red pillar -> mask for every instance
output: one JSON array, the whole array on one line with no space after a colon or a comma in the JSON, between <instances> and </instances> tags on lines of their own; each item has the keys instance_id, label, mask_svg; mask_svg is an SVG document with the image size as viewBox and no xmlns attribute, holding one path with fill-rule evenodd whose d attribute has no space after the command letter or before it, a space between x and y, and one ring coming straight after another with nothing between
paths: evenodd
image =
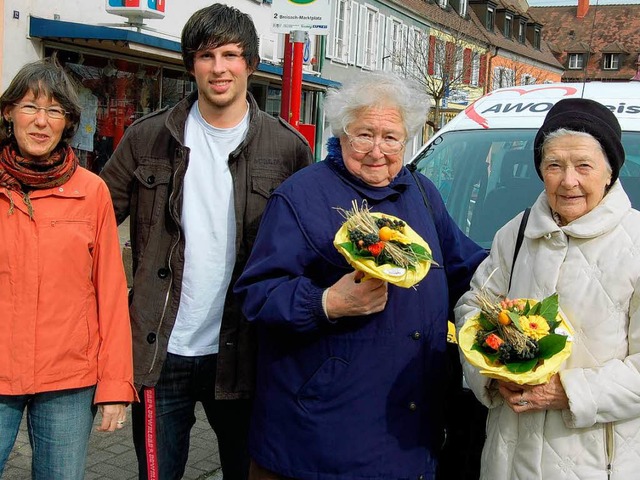
<instances>
[{"instance_id":1,"label":"red pillar","mask_svg":"<svg viewBox=\"0 0 640 480\"><path fill-rule=\"evenodd\" d=\"M295 31L293 34L293 62L291 88L291 118L289 123L295 128L299 130L301 102L302 88L302 76L303 54L305 36L305 32L299 31Z\"/></svg>"},{"instance_id":2,"label":"red pillar","mask_svg":"<svg viewBox=\"0 0 640 480\"><path fill-rule=\"evenodd\" d=\"M285 34L284 43L283 71L282 78L282 89L281 100L280 117L289 123L290 119L290 109L291 87L292 57L292 45L289 34Z\"/></svg>"}]
</instances>

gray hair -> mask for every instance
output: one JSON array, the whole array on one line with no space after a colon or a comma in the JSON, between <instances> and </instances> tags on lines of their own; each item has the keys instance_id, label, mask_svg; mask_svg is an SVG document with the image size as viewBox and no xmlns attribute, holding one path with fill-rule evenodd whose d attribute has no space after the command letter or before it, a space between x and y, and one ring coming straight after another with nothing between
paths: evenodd
<instances>
[{"instance_id":1,"label":"gray hair","mask_svg":"<svg viewBox=\"0 0 640 480\"><path fill-rule=\"evenodd\" d=\"M601 143L592 135L588 133L583 131L578 131L564 128L560 128L556 130L547 134L544 139L541 148L543 162L545 157L545 151L550 141L566 136L573 136L592 139L597 143L606 161L607 169L610 174L612 173L612 168L609 161L606 153Z\"/></svg>"},{"instance_id":2,"label":"gray hair","mask_svg":"<svg viewBox=\"0 0 640 480\"><path fill-rule=\"evenodd\" d=\"M345 128L355 121L361 111L371 108L384 107L397 108L400 114L407 134L409 138L415 135L425 124L430 105L430 97L410 81L389 72L368 72L356 76L344 85L341 89L329 91L324 104L326 117L330 125L332 134L337 137L343 134Z\"/></svg>"}]
</instances>

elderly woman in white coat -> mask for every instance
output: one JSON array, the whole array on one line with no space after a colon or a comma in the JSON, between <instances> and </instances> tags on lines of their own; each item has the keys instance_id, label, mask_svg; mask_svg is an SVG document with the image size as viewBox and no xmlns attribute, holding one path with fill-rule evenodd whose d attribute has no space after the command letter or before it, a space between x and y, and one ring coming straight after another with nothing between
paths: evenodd
<instances>
[{"instance_id":1,"label":"elderly woman in white coat","mask_svg":"<svg viewBox=\"0 0 640 480\"><path fill-rule=\"evenodd\" d=\"M617 177L625 159L620 127L614 115L603 105L586 99L567 99L559 102L550 110L535 140L535 166L546 188L532 207L517 260L512 266L516 239L523 214L513 219L496 234L490 255L475 273L471 290L460 301L456 309L457 328L478 311L477 295L481 288L494 297L541 299L557 291L561 309L575 330L572 353L559 372L546 385L524 386L492 380L483 376L463 359L465 377L478 399L490 409L487 425L487 438L482 456L481 479L502 480L598 479L627 480L640 477L640 212L634 210Z\"/></svg>"}]
</instances>

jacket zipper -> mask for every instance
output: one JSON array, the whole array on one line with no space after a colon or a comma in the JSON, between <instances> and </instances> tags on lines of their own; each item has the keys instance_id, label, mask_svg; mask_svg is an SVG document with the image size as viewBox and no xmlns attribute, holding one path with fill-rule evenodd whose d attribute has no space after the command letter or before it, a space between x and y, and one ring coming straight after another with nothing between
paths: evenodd
<instances>
[{"instance_id":1,"label":"jacket zipper","mask_svg":"<svg viewBox=\"0 0 640 480\"><path fill-rule=\"evenodd\" d=\"M172 256L180 240L181 236L180 229L178 229L178 234L176 240L171 247L168 258L169 279L169 283L166 294L162 314L156 332L156 338L159 339L160 331L164 321L166 313L173 282L173 273L171 265ZM173 190L169 198L168 204L170 209L176 188L175 189L177 175L184 162L184 158L180 149L178 153L183 160L177 167L173 176ZM156 341L153 358L152 359L148 373L150 374L153 370L157 358L159 343L159 341Z\"/></svg>"},{"instance_id":2,"label":"jacket zipper","mask_svg":"<svg viewBox=\"0 0 640 480\"><path fill-rule=\"evenodd\" d=\"M613 423L605 423L605 451L607 463L606 470L607 468L607 479L610 480L612 472L612 465L614 457L614 430Z\"/></svg>"}]
</instances>

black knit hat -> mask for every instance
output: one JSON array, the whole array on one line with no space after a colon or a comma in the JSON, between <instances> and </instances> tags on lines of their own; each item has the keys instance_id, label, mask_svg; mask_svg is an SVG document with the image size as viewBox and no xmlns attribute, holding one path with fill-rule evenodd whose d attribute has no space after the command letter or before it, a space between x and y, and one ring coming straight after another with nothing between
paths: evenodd
<instances>
[{"instance_id":1,"label":"black knit hat","mask_svg":"<svg viewBox=\"0 0 640 480\"><path fill-rule=\"evenodd\" d=\"M534 161L538 175L542 178L540 167L542 156L542 145L546 135L561 128L589 133L602 145L612 170L611 184L614 183L625 160L625 153L621 141L621 128L615 115L605 106L593 100L578 98L562 99L552 107L547 114L544 121L535 138L534 149Z\"/></svg>"}]
</instances>

